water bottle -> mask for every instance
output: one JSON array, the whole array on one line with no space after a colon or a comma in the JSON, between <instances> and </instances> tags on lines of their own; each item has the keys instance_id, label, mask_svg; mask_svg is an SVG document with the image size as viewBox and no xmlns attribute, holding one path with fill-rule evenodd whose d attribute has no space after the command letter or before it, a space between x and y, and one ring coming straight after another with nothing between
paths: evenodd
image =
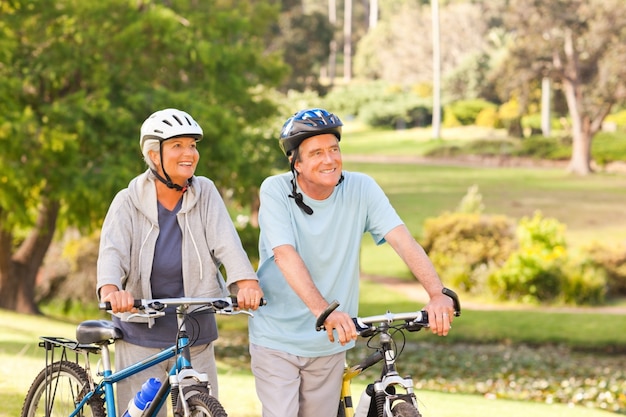
<instances>
[{"instance_id":1,"label":"water bottle","mask_svg":"<svg viewBox=\"0 0 626 417\"><path fill-rule=\"evenodd\" d=\"M369 384L363 392L361 396L354 414L355 417L366 417L370 414L370 410L373 396L374 392L374 388L373 384Z\"/></svg>"},{"instance_id":2,"label":"water bottle","mask_svg":"<svg viewBox=\"0 0 626 417\"><path fill-rule=\"evenodd\" d=\"M142 389L138 392L134 398L130 400L127 411L123 415L122 417L140 417L149 404L153 400L161 385L160 379L155 378L151 378L142 385Z\"/></svg>"}]
</instances>

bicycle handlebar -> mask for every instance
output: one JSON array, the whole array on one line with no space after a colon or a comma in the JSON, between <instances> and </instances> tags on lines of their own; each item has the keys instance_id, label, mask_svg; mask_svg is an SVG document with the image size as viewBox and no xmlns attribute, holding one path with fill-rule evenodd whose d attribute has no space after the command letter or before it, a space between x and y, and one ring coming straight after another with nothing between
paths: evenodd
<instances>
[{"instance_id":1,"label":"bicycle handlebar","mask_svg":"<svg viewBox=\"0 0 626 417\"><path fill-rule=\"evenodd\" d=\"M237 297L232 295L227 297L209 298L184 297L174 298L150 299L135 299L133 305L135 308L142 309L152 309L160 312L169 306L192 305L205 305L210 306L218 310L226 310L238 308ZM100 310L111 310L111 306L110 302L102 302L98 304ZM260 298L259 306L263 306L267 304L267 302L264 298Z\"/></svg>"},{"instance_id":2,"label":"bicycle handlebar","mask_svg":"<svg viewBox=\"0 0 626 417\"><path fill-rule=\"evenodd\" d=\"M384 315L380 315L360 318L358 317L352 319L359 334L367 330L371 330L370 324L381 322L386 322L390 323L394 321L403 320L409 322L418 328L428 327L428 316L427 311L421 311L406 313L395 313L388 312ZM320 314L316 321L316 330L320 331L324 329L324 323L328 317L334 310L338 308L340 304L337 300L333 300L329 306ZM461 316L461 308L458 296L454 291L444 287L441 292L453 300L454 316Z\"/></svg>"},{"instance_id":3,"label":"bicycle handlebar","mask_svg":"<svg viewBox=\"0 0 626 417\"><path fill-rule=\"evenodd\" d=\"M324 325L323 324L328 317L334 310L338 308L340 304L337 300L333 300L330 304L320 315L317 319L316 322L316 331L320 331L324 329Z\"/></svg>"}]
</instances>

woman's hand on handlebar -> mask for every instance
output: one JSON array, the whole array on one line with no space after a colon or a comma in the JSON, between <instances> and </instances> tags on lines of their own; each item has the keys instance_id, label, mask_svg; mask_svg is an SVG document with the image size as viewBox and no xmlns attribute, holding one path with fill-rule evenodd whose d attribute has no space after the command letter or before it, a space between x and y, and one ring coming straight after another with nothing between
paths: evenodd
<instances>
[{"instance_id":1,"label":"woman's hand on handlebar","mask_svg":"<svg viewBox=\"0 0 626 417\"><path fill-rule=\"evenodd\" d=\"M261 304L262 298L264 294L257 280L249 279L251 280L242 280L235 282L238 288L237 295L237 303L239 309L250 309L254 310L258 309Z\"/></svg>"},{"instance_id":2,"label":"woman's hand on handlebar","mask_svg":"<svg viewBox=\"0 0 626 417\"><path fill-rule=\"evenodd\" d=\"M136 312L137 310L134 306L134 296L129 292L124 290L120 290L114 285L105 285L100 289L101 301L104 302L109 302L111 305L111 310L113 313Z\"/></svg>"},{"instance_id":3,"label":"woman's hand on handlebar","mask_svg":"<svg viewBox=\"0 0 626 417\"><path fill-rule=\"evenodd\" d=\"M337 333L340 345L344 345L353 340L356 340L358 335L353 321L350 315L344 312L334 310L324 322L324 327L326 330L330 342L334 344L335 340L333 331L334 329Z\"/></svg>"}]
</instances>

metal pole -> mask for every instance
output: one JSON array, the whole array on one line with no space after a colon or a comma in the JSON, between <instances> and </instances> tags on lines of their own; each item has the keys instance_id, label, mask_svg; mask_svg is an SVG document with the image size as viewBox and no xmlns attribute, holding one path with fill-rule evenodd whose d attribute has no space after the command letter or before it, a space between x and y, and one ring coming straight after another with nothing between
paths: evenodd
<instances>
[{"instance_id":1,"label":"metal pole","mask_svg":"<svg viewBox=\"0 0 626 417\"><path fill-rule=\"evenodd\" d=\"M551 83L549 78L545 77L542 79L541 114L541 123L542 133L544 137L550 137L551 133L551 126L550 122L551 114Z\"/></svg>"},{"instance_id":2,"label":"metal pole","mask_svg":"<svg viewBox=\"0 0 626 417\"><path fill-rule=\"evenodd\" d=\"M433 64L433 115L432 119L433 137L435 139L441 138L441 97L440 74L441 70L440 45L439 10L438 0L431 0L432 22Z\"/></svg>"}]
</instances>

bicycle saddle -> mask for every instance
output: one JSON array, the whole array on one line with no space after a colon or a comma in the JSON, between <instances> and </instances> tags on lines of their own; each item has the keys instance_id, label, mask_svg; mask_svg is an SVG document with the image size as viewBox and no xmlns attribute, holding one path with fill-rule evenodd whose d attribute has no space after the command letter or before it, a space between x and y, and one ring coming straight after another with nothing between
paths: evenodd
<instances>
[{"instance_id":1,"label":"bicycle saddle","mask_svg":"<svg viewBox=\"0 0 626 417\"><path fill-rule=\"evenodd\" d=\"M76 337L78 342L82 344L100 344L109 343L117 339L122 339L122 333L120 329L116 327L112 321L104 320L88 320L78 324L76 331Z\"/></svg>"}]
</instances>

